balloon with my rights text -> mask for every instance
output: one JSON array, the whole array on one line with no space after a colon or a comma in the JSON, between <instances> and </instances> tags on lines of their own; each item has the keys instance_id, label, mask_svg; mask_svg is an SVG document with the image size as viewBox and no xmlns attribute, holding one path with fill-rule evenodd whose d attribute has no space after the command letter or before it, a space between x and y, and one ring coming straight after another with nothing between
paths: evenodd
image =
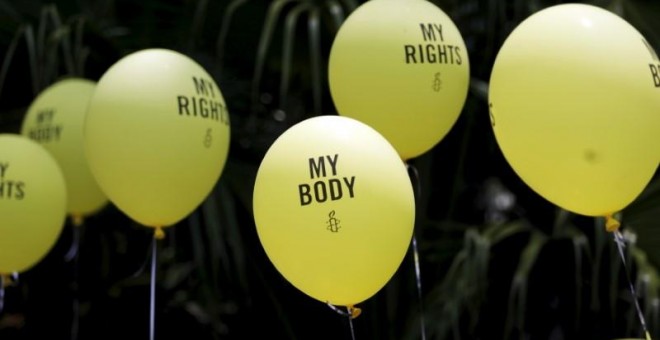
<instances>
[{"instance_id":1,"label":"balloon with my rights text","mask_svg":"<svg viewBox=\"0 0 660 340\"><path fill-rule=\"evenodd\" d=\"M220 89L209 73L189 57L174 51L162 49L146 49L127 55L110 67L100 79L91 100L85 127L85 150L92 172L103 190L116 206L134 220L146 226L153 227L160 233L160 228L173 225L191 213L206 197L215 185L223 169L228 155L230 128L228 110Z\"/></svg>"},{"instance_id":2,"label":"balloon with my rights text","mask_svg":"<svg viewBox=\"0 0 660 340\"><path fill-rule=\"evenodd\" d=\"M65 180L57 163L50 153L39 144L23 136L11 134L0 134L0 215L2 219L0 226L0 275L4 276L14 272L23 272L31 268L47 255L58 239L65 222L67 199Z\"/></svg>"},{"instance_id":3,"label":"balloon with my rights text","mask_svg":"<svg viewBox=\"0 0 660 340\"><path fill-rule=\"evenodd\" d=\"M372 0L366 2L352 12L340 28L331 47L328 69L330 91L337 111L341 115L357 119L371 126L383 135L394 147L403 160L414 158L433 148L450 130L458 118L465 102L469 83L469 63L468 52L458 29L447 14L431 2L424 0Z\"/></svg>"}]
</instances>

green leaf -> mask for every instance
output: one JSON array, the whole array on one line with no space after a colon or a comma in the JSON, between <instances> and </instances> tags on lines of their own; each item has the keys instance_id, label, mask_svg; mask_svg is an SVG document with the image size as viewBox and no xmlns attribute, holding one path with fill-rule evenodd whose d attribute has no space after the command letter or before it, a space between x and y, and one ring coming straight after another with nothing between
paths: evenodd
<instances>
[{"instance_id":1,"label":"green leaf","mask_svg":"<svg viewBox=\"0 0 660 340\"><path fill-rule=\"evenodd\" d=\"M531 271L542 249L547 243L548 238L540 232L533 232L530 236L530 240L521 253L518 265L513 278L509 294L509 300L507 310L507 317L505 322L504 335L505 339L510 339L515 328L521 333L524 326L526 311L526 306L529 277ZM519 337L522 338L522 333Z\"/></svg>"}]
</instances>

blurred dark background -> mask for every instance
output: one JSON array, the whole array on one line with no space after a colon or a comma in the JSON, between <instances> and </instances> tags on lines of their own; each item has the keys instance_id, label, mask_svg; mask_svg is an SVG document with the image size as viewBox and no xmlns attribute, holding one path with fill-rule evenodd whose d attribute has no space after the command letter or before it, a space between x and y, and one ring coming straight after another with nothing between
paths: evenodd
<instances>
[{"instance_id":1,"label":"blurred dark background","mask_svg":"<svg viewBox=\"0 0 660 340\"><path fill-rule=\"evenodd\" d=\"M159 246L157 285L156 335L158 339L252 339L265 337L283 339L351 339L347 320L294 288L272 266L259 243L251 212L251 197L255 173L267 148L286 128L308 117L336 113L329 94L326 75L328 55L338 25L361 2L356 0L219 0L141 1L119 0L17 1L0 0L0 133L18 133L26 109L39 92L63 76L78 76L97 81L107 68L127 53L150 47L163 47L183 52L205 67L221 88L231 114L232 139L229 158L221 178L207 200L187 218L171 229ZM532 13L561 1L539 0L433 0L455 21L468 47L472 80L463 113L449 134L431 151L409 162L419 171L420 190L416 227L421 262L424 315L427 339L608 339L642 336L624 270L611 234L605 232L602 219L584 218L559 209L532 192L515 174L501 155L492 133L487 110L487 83L497 50L514 27ZM149 273L148 258L153 232L134 223L111 205L88 219L80 230L78 262L64 260L74 240L74 227L68 222L57 245L42 262L21 276L17 285L6 288L5 309L0 314L0 339L148 339ZM660 181L653 180L643 194L621 214L630 275L653 338L660 338L660 225ZM408 254L395 276L377 295L360 305L364 313L354 321L356 339L420 339L419 310L412 254ZM616 12L637 28L657 51L660 47L660 2L648 0L601 0L587 2ZM287 47L292 55L291 60L281 58ZM288 47L283 42L290 38L294 45Z\"/></svg>"}]
</instances>

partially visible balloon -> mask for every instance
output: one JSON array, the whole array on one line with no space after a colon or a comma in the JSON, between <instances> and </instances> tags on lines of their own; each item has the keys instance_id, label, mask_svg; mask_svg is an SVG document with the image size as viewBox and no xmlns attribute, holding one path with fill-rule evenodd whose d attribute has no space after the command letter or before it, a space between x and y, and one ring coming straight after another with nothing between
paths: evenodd
<instances>
[{"instance_id":1,"label":"partially visible balloon","mask_svg":"<svg viewBox=\"0 0 660 340\"><path fill-rule=\"evenodd\" d=\"M89 102L95 88L95 83L88 80L76 78L69 78L55 83L40 93L30 106L24 119L21 130L21 134L39 143L49 151L58 163L64 175L67 188L68 199L67 208L68 213L77 218L91 214L103 207L109 201L99 187L89 169L84 152L83 141L83 127Z\"/></svg>"},{"instance_id":2,"label":"partially visible balloon","mask_svg":"<svg viewBox=\"0 0 660 340\"><path fill-rule=\"evenodd\" d=\"M166 49L147 49L130 54L117 62L101 77L90 102L85 128L85 150L92 172L103 190L114 204L131 218L146 226L158 228L172 225L187 216L204 200L219 178L227 158L230 138L229 115L221 91L210 75L199 65L187 56Z\"/></svg>"},{"instance_id":3,"label":"partially visible balloon","mask_svg":"<svg viewBox=\"0 0 660 340\"><path fill-rule=\"evenodd\" d=\"M660 77L657 72L658 58L641 34L623 19L601 8L583 4L563 4L544 9L524 20L505 41L498 54L492 71L489 93L493 129L498 143L508 162L525 183L552 203L575 213L592 216L607 216L622 210L637 197L649 182L658 166L658 151L660 147Z\"/></svg>"},{"instance_id":4,"label":"partially visible balloon","mask_svg":"<svg viewBox=\"0 0 660 340\"><path fill-rule=\"evenodd\" d=\"M0 134L0 215L2 219L0 223L0 274L5 275L14 272L22 272L28 270L42 259L51 249L58 239L65 221L67 200L65 181L57 162L42 146L22 136L9 134Z\"/></svg>"},{"instance_id":5,"label":"partially visible balloon","mask_svg":"<svg viewBox=\"0 0 660 340\"><path fill-rule=\"evenodd\" d=\"M329 59L329 82L332 98L339 114L357 119L373 127L387 138L404 160L413 158L431 149L447 134L459 116L465 102L469 83L469 58L462 36L452 20L438 7L426 0L372 0L364 3L353 12L342 25L333 42Z\"/></svg>"},{"instance_id":6,"label":"partially visible balloon","mask_svg":"<svg viewBox=\"0 0 660 340\"><path fill-rule=\"evenodd\" d=\"M371 297L387 283L402 262L410 243L414 221L414 199L412 187L406 168L394 149L380 134L365 124L350 118L338 116L322 116L304 120L285 131L268 150L259 168L255 182L253 202L254 216L259 238L269 258L281 274L296 287L308 295L320 301L338 305L352 306Z\"/></svg>"}]
</instances>

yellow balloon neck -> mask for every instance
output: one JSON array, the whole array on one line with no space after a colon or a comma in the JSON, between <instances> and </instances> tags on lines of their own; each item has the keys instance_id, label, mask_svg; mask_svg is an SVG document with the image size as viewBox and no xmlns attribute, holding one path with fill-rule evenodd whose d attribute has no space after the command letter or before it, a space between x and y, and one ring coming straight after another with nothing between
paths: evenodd
<instances>
[{"instance_id":1,"label":"yellow balloon neck","mask_svg":"<svg viewBox=\"0 0 660 340\"><path fill-rule=\"evenodd\" d=\"M645 335L646 335L646 340L652 340L650 333L647 331Z\"/></svg>"},{"instance_id":2,"label":"yellow balloon neck","mask_svg":"<svg viewBox=\"0 0 660 340\"><path fill-rule=\"evenodd\" d=\"M618 230L621 224L620 223L620 222L611 215L607 215L605 216L606 220L605 224L607 232L614 232Z\"/></svg>"},{"instance_id":3,"label":"yellow balloon neck","mask_svg":"<svg viewBox=\"0 0 660 340\"><path fill-rule=\"evenodd\" d=\"M161 240L165 238L165 233L161 226L157 226L156 228L155 226L154 237L157 240Z\"/></svg>"},{"instance_id":4,"label":"yellow balloon neck","mask_svg":"<svg viewBox=\"0 0 660 340\"><path fill-rule=\"evenodd\" d=\"M348 306L347 305L348 312L350 316L351 319L355 319L356 318L361 314L362 310L359 308L352 305Z\"/></svg>"},{"instance_id":5,"label":"yellow balloon neck","mask_svg":"<svg viewBox=\"0 0 660 340\"><path fill-rule=\"evenodd\" d=\"M11 275L9 274L0 274L0 287L6 287L11 286L14 282Z\"/></svg>"},{"instance_id":6,"label":"yellow balloon neck","mask_svg":"<svg viewBox=\"0 0 660 340\"><path fill-rule=\"evenodd\" d=\"M78 227L82 226L84 222L84 218L82 215L76 214L72 214L71 217L72 224L76 227Z\"/></svg>"}]
</instances>

